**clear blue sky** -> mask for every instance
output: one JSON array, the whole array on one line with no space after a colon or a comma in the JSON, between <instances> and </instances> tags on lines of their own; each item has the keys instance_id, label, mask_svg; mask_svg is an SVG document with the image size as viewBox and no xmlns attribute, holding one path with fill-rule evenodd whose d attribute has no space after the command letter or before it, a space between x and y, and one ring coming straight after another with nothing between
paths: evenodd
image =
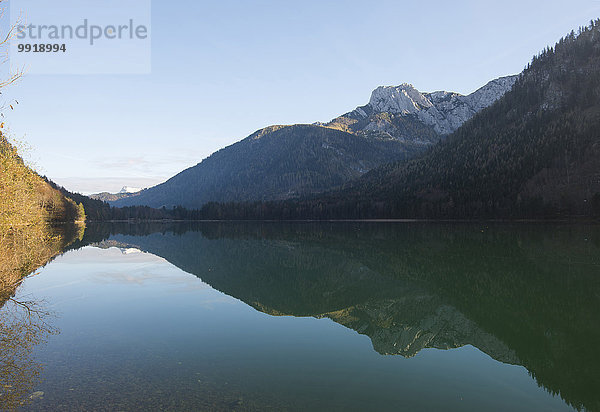
<instances>
[{"instance_id":1,"label":"clear blue sky","mask_svg":"<svg viewBox=\"0 0 600 412\"><path fill-rule=\"evenodd\" d=\"M499 2L473 1L293 1L175 1L152 3L152 73L148 75L28 75L3 95L6 101L16 96L20 103L16 110L6 113L12 136L27 141L34 150L28 155L40 172L71 189L87 193L101 190L116 191L122 186L147 186L157 183L198 162L216 150L237 141L266 125L326 121L366 103L374 87L409 82L422 91L449 90L468 94L494 78L520 72L533 55L571 30L600 16L600 0L503 1Z\"/></svg>"}]
</instances>

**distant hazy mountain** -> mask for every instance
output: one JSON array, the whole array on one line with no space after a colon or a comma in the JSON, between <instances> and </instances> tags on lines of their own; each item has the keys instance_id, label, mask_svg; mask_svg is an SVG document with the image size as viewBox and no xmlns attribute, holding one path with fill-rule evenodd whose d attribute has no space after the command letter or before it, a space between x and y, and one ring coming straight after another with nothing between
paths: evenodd
<instances>
[{"instance_id":1,"label":"distant hazy mountain","mask_svg":"<svg viewBox=\"0 0 600 412\"><path fill-rule=\"evenodd\" d=\"M129 193L136 193L142 190L141 188L130 187L128 186L124 186L119 192L120 194Z\"/></svg>"},{"instance_id":2,"label":"distant hazy mountain","mask_svg":"<svg viewBox=\"0 0 600 412\"><path fill-rule=\"evenodd\" d=\"M106 202L110 202L129 197L134 196L139 193L143 189L130 187L125 185L118 193L114 193L104 192L96 194L90 195L91 199L100 200Z\"/></svg>"},{"instance_id":3,"label":"distant hazy mountain","mask_svg":"<svg viewBox=\"0 0 600 412\"><path fill-rule=\"evenodd\" d=\"M198 208L210 201L218 202L287 199L332 189L360 176L372 169L386 163L406 160L420 153L453 131L479 111L493 103L511 88L516 78L512 76L494 80L468 96L447 92L422 93L406 84L396 87L380 87L373 92L369 103L326 124L318 123L312 125L272 126L260 130L243 140L215 153L197 165L184 171L162 184L138 193L100 194L93 197L120 206L144 205L169 208L179 205L189 208Z\"/></svg>"}]
</instances>

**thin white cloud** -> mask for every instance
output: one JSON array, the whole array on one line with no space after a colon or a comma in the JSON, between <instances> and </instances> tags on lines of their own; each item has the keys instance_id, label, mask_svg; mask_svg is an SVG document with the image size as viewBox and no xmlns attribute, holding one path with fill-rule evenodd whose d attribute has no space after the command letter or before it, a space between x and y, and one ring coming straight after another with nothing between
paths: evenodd
<instances>
[{"instance_id":1,"label":"thin white cloud","mask_svg":"<svg viewBox=\"0 0 600 412\"><path fill-rule=\"evenodd\" d=\"M198 163L200 159L187 155L175 155L166 153L159 155L118 156L108 158L96 159L92 161L93 165L104 170L108 170L122 172L127 172L137 174L155 176L159 172L166 169L170 170L174 169L181 170L185 168Z\"/></svg>"},{"instance_id":2,"label":"thin white cloud","mask_svg":"<svg viewBox=\"0 0 600 412\"><path fill-rule=\"evenodd\" d=\"M115 176L111 177L65 177L53 179L56 183L64 187L68 190L86 195L104 192L115 193L121 190L125 186L140 188L148 188L156 185L166 180L165 178L157 177L140 177L124 176L118 177Z\"/></svg>"}]
</instances>

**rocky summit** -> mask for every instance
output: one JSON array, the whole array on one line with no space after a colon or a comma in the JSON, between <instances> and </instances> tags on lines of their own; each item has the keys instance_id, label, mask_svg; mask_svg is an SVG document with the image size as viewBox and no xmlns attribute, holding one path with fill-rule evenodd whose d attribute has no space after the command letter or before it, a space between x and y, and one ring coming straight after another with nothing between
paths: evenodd
<instances>
[{"instance_id":1,"label":"rocky summit","mask_svg":"<svg viewBox=\"0 0 600 412\"><path fill-rule=\"evenodd\" d=\"M428 93L422 93L411 84L405 83L398 86L381 86L373 91L369 103L331 121L327 126L363 134L379 134L406 141L421 141L425 143L433 138L450 134L481 110L491 105L512 88L518 76L514 75L500 78L493 80L469 95L463 95L454 92L440 91Z\"/></svg>"}]
</instances>

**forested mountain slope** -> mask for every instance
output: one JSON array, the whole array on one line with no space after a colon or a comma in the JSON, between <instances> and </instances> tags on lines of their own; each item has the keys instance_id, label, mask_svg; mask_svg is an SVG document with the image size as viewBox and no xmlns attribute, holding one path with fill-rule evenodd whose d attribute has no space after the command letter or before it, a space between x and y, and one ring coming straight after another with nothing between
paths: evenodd
<instances>
[{"instance_id":1,"label":"forested mountain slope","mask_svg":"<svg viewBox=\"0 0 600 412\"><path fill-rule=\"evenodd\" d=\"M71 222L85 219L85 215L82 207L53 187L44 179L28 167L17 153L17 149L0 133L0 231L6 234L20 231L25 228L56 222Z\"/></svg>"},{"instance_id":2,"label":"forested mountain slope","mask_svg":"<svg viewBox=\"0 0 600 412\"><path fill-rule=\"evenodd\" d=\"M402 142L389 138L365 137L314 125L297 125L293 126L274 126L260 130L243 140L215 153L196 166L182 172L166 182L128 198L112 202L116 206L145 205L170 208L178 205L190 208L198 208L208 201L237 201L293 198L303 194L320 192L342 184L365 173L378 165L407 157L411 153Z\"/></svg>"}]
</instances>

